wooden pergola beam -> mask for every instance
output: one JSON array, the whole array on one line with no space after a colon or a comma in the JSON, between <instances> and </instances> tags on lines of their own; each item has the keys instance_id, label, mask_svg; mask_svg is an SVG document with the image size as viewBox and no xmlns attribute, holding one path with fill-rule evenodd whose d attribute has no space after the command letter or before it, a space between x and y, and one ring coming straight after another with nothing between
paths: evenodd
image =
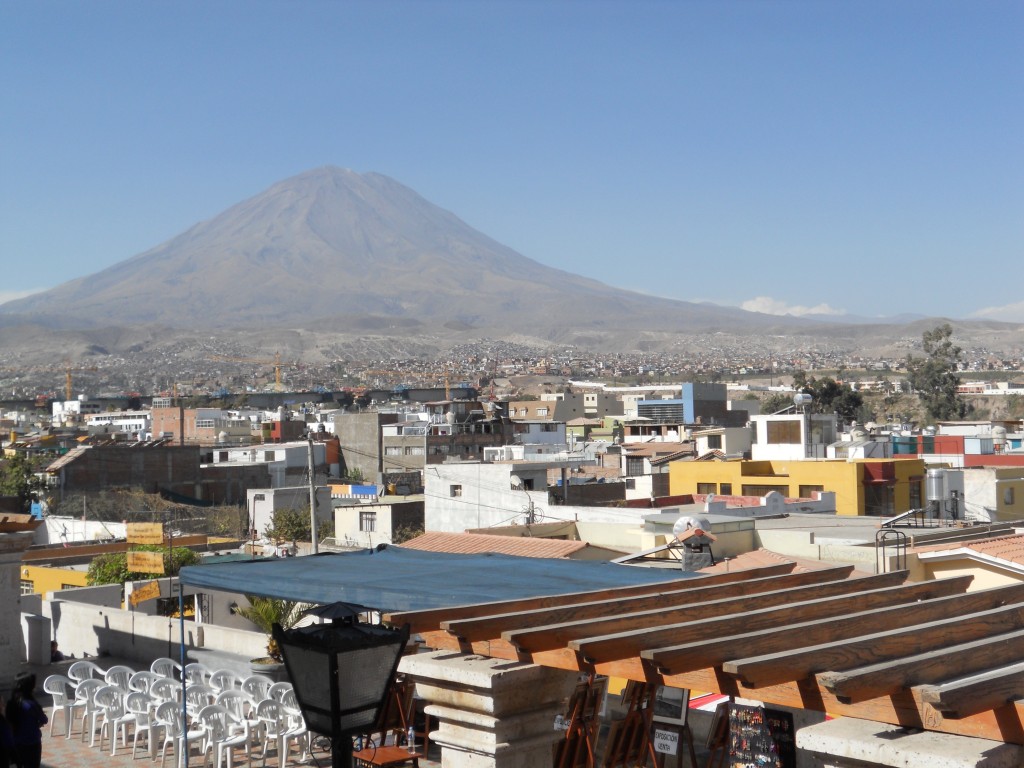
<instances>
[{"instance_id":1,"label":"wooden pergola beam","mask_svg":"<svg viewBox=\"0 0 1024 768\"><path fill-rule=\"evenodd\" d=\"M722 666L724 672L737 676L745 686L756 688L792 680L799 680L819 672L843 670L887 661L955 644L981 639L1013 630L1024 625L1024 605L1019 604L977 614L950 619L946 618L902 628L866 634L851 638L839 638L827 643L792 648L782 651L726 661Z\"/></svg>"},{"instance_id":2,"label":"wooden pergola beam","mask_svg":"<svg viewBox=\"0 0 1024 768\"><path fill-rule=\"evenodd\" d=\"M444 621L440 624L442 628L468 642L499 636L505 631L525 632L533 628L554 625L574 625L581 622L606 621L611 617L631 616L651 612L668 619L674 610L680 616L693 609L695 605L715 602L727 607L730 601L738 605L744 601L737 599L752 594L763 595L766 601L781 590L811 589L828 584L844 583L853 570L852 566L833 568L752 579L748 581L720 584L690 584L685 588L612 600L591 601L556 607L537 607L527 610ZM851 587L840 586L832 588L839 592L851 591ZM786 597L781 596L775 599L785 601Z\"/></svg>"},{"instance_id":3,"label":"wooden pergola beam","mask_svg":"<svg viewBox=\"0 0 1024 768\"><path fill-rule=\"evenodd\" d=\"M823 712L836 717L852 717L899 725L904 727L930 730L1020 744L1024 744L1024 714L1021 709L1011 704L956 720L944 718L942 713L921 699L917 689L905 689L892 694L854 703L844 703L812 679L758 689L756 698L769 706L775 705ZM678 675L664 676L661 680L665 685L742 697L745 693L736 680L712 668Z\"/></svg>"},{"instance_id":4,"label":"wooden pergola beam","mask_svg":"<svg viewBox=\"0 0 1024 768\"><path fill-rule=\"evenodd\" d=\"M1024 694L1024 662L987 672L933 686L922 686L918 688L921 699L950 719L962 719L985 711L1002 707L1010 703L1019 702Z\"/></svg>"},{"instance_id":5,"label":"wooden pergola beam","mask_svg":"<svg viewBox=\"0 0 1024 768\"><path fill-rule=\"evenodd\" d=\"M708 620L743 613L749 609L752 597L742 596L704 602L699 600L684 604L644 611L625 613L607 613L597 618L565 622L551 622L524 629L513 629L503 633L502 637L528 653L559 647L583 638L611 635L622 632L653 631L666 625ZM852 594L864 594L903 583L905 572L886 574L834 581L801 587L795 587L756 594L756 603L767 611L800 602L824 602L843 598Z\"/></svg>"},{"instance_id":6,"label":"wooden pergola beam","mask_svg":"<svg viewBox=\"0 0 1024 768\"><path fill-rule=\"evenodd\" d=\"M853 703L892 694L904 688L928 684L938 684L959 676L990 670L997 667L1019 662L1024 644L1024 629L969 642L953 645L910 656L840 672L827 672L817 676L819 682L841 701Z\"/></svg>"},{"instance_id":7,"label":"wooden pergola beam","mask_svg":"<svg viewBox=\"0 0 1024 768\"><path fill-rule=\"evenodd\" d=\"M794 567L794 563L782 563L768 566L708 575L694 575L688 578L672 579L662 582L573 593L532 597L519 599L413 611L407 611L384 614L383 620L398 627L408 622L413 633L437 629L443 621L514 612L522 610L549 608L580 603L659 593L688 587L694 585L710 586L790 573Z\"/></svg>"},{"instance_id":8,"label":"wooden pergola beam","mask_svg":"<svg viewBox=\"0 0 1024 768\"><path fill-rule=\"evenodd\" d=\"M700 619L678 624L644 628L568 641L568 646L593 663L638 656L644 651L700 640L709 637L734 635L742 632L784 627L806 621L819 620L941 597L963 591L970 582L971 576L891 587L822 599L796 602L792 604L754 610L718 618ZM511 632L503 636L523 651L528 651ZM546 641L537 645L552 647Z\"/></svg>"},{"instance_id":9,"label":"wooden pergola beam","mask_svg":"<svg viewBox=\"0 0 1024 768\"><path fill-rule=\"evenodd\" d=\"M920 624L948 617L991 610L1007 604L1008 598L1024 603L1024 584L1011 586L1012 594L1008 595L999 588L954 595L921 602L825 619L720 637L712 637L669 647L645 650L641 654L643 658L656 664L660 672L667 675L722 665L727 661L747 656L774 653L805 645L814 645L840 639L857 637L864 634Z\"/></svg>"}]
</instances>

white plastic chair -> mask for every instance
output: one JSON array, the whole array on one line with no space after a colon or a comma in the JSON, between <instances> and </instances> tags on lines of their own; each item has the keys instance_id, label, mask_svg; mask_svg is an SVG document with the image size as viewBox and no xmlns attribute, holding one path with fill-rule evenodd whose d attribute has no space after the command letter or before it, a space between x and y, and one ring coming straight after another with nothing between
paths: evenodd
<instances>
[{"instance_id":1,"label":"white plastic chair","mask_svg":"<svg viewBox=\"0 0 1024 768\"><path fill-rule=\"evenodd\" d=\"M131 677L135 674L135 670L127 666L121 665L116 665L109 668L104 675L104 679L109 685L113 685L119 688L122 692L127 693L131 690L129 684Z\"/></svg>"},{"instance_id":2,"label":"white plastic chair","mask_svg":"<svg viewBox=\"0 0 1024 768\"><path fill-rule=\"evenodd\" d=\"M185 692L187 706L191 719L195 721L199 712L205 707L213 703L217 695L216 691L208 685L196 684L187 686Z\"/></svg>"},{"instance_id":3,"label":"white plastic chair","mask_svg":"<svg viewBox=\"0 0 1024 768\"><path fill-rule=\"evenodd\" d=\"M286 681L274 683L268 691L268 697L272 699L280 702L286 693L293 692L293 686L291 682Z\"/></svg>"},{"instance_id":4,"label":"white plastic chair","mask_svg":"<svg viewBox=\"0 0 1024 768\"><path fill-rule=\"evenodd\" d=\"M197 684L208 685L210 678L214 671L202 663L197 662L193 662L185 665L185 673L186 679L189 684Z\"/></svg>"},{"instance_id":5,"label":"white plastic chair","mask_svg":"<svg viewBox=\"0 0 1024 768\"><path fill-rule=\"evenodd\" d=\"M56 720L56 715L59 711L63 713L66 739L70 737L73 717L74 697L74 684L69 677L62 675L50 675L44 680L43 691L52 697L53 707L50 718L50 736L53 736Z\"/></svg>"},{"instance_id":6,"label":"white plastic chair","mask_svg":"<svg viewBox=\"0 0 1024 768\"><path fill-rule=\"evenodd\" d=\"M206 752L212 750L216 758L216 768L222 768L225 755L227 768L232 768L234 750L239 747L243 747L246 753L247 761L251 761L250 727L248 721L236 719L228 709L215 704L206 707L201 710L198 717L198 723L205 729L206 737L204 752L204 764Z\"/></svg>"},{"instance_id":7,"label":"white plastic chair","mask_svg":"<svg viewBox=\"0 0 1024 768\"><path fill-rule=\"evenodd\" d=\"M164 656L153 661L150 666L150 670L164 677L180 680L181 666L172 659Z\"/></svg>"},{"instance_id":8,"label":"white plastic chair","mask_svg":"<svg viewBox=\"0 0 1024 768\"><path fill-rule=\"evenodd\" d=\"M199 747L205 756L205 729L197 728L186 730L183 724L182 714L180 706L175 701L167 701L158 705L155 717L155 724L164 728L164 739L161 751L161 768L164 767L168 745L175 750L178 756L177 765L181 768L185 765L185 742L187 738L189 749L194 745Z\"/></svg>"},{"instance_id":9,"label":"white plastic chair","mask_svg":"<svg viewBox=\"0 0 1024 768\"><path fill-rule=\"evenodd\" d=\"M263 675L256 674L247 678L242 681L241 690L248 694L253 701L258 702L270 698L269 693L270 688L274 685L274 681L270 678Z\"/></svg>"},{"instance_id":10,"label":"white plastic chair","mask_svg":"<svg viewBox=\"0 0 1024 768\"><path fill-rule=\"evenodd\" d=\"M181 693L181 686L179 682L172 679L160 677L162 678L153 681L150 686L149 692L152 697L160 701L178 701Z\"/></svg>"},{"instance_id":11,"label":"white plastic chair","mask_svg":"<svg viewBox=\"0 0 1024 768\"><path fill-rule=\"evenodd\" d=\"M238 720L253 720L256 703L245 691L232 689L223 691L217 694L213 703L226 709Z\"/></svg>"},{"instance_id":12,"label":"white plastic chair","mask_svg":"<svg viewBox=\"0 0 1024 768\"><path fill-rule=\"evenodd\" d=\"M213 672L210 678L209 685L219 692L234 689L239 689L241 684L241 678L230 670L221 669Z\"/></svg>"},{"instance_id":13,"label":"white plastic chair","mask_svg":"<svg viewBox=\"0 0 1024 768\"><path fill-rule=\"evenodd\" d=\"M105 681L94 678L81 681L75 690L75 700L73 704L73 712L81 711L81 740L84 741L87 733L92 737L95 733L99 712L94 699L96 691L106 686ZM86 730L86 722L87 718L89 722L89 731Z\"/></svg>"},{"instance_id":14,"label":"white plastic chair","mask_svg":"<svg viewBox=\"0 0 1024 768\"><path fill-rule=\"evenodd\" d=\"M126 712L133 717L135 726L133 740L132 759L135 759L140 736L145 733L148 750L152 760L155 753L155 742L153 730L156 725L151 713L154 701L148 694L143 692L133 691L126 696L125 701Z\"/></svg>"},{"instance_id":15,"label":"white plastic chair","mask_svg":"<svg viewBox=\"0 0 1024 768\"><path fill-rule=\"evenodd\" d=\"M120 731L122 746L127 746L126 732L128 724L134 722L134 716L125 709L125 693L118 686L108 685L97 690L94 697L96 704L100 711L100 739L99 748L102 752L105 735L108 734L111 742L111 756L116 755L117 737Z\"/></svg>"},{"instance_id":16,"label":"white plastic chair","mask_svg":"<svg viewBox=\"0 0 1024 768\"><path fill-rule=\"evenodd\" d=\"M164 678L157 673L147 670L142 670L134 673L129 680L129 690L139 692L148 693L152 683Z\"/></svg>"},{"instance_id":17,"label":"white plastic chair","mask_svg":"<svg viewBox=\"0 0 1024 768\"><path fill-rule=\"evenodd\" d=\"M264 699L257 704L256 713L259 729L262 734L261 763L265 767L268 750L271 743L275 745L278 766L285 766L287 762L287 751L286 736L288 732L289 722L286 714L278 701L271 699Z\"/></svg>"},{"instance_id":18,"label":"white plastic chair","mask_svg":"<svg viewBox=\"0 0 1024 768\"><path fill-rule=\"evenodd\" d=\"M83 681L89 679L96 679L103 680L106 671L94 663L86 660L81 660L72 663L68 668L67 675L73 682L76 686Z\"/></svg>"}]
</instances>

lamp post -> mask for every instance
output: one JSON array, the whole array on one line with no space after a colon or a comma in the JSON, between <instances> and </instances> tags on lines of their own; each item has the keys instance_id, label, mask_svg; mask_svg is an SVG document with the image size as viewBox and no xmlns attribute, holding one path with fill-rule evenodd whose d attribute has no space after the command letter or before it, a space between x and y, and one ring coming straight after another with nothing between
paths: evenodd
<instances>
[{"instance_id":1,"label":"lamp post","mask_svg":"<svg viewBox=\"0 0 1024 768\"><path fill-rule=\"evenodd\" d=\"M294 687L295 696L305 718L308 729L332 739L332 768L352 768L352 735L371 730L386 699L409 634L408 625L398 629L360 623L356 617L325 624L315 624L285 631L276 623L271 631L282 651L286 669Z\"/></svg>"}]
</instances>

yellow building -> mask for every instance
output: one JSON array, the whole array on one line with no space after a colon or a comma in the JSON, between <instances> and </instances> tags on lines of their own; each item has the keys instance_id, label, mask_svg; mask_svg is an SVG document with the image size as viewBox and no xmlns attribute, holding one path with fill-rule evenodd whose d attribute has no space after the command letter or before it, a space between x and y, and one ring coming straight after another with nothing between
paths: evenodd
<instances>
[{"instance_id":1,"label":"yellow building","mask_svg":"<svg viewBox=\"0 0 1024 768\"><path fill-rule=\"evenodd\" d=\"M812 498L815 492L835 492L837 514L850 516L869 515L886 517L923 507L925 468L924 461L916 458L896 459L829 459L757 461L747 460L701 461L677 461L669 465L669 495L704 494L761 497L774 490L788 498Z\"/></svg>"},{"instance_id":2,"label":"yellow building","mask_svg":"<svg viewBox=\"0 0 1024 768\"><path fill-rule=\"evenodd\" d=\"M22 564L21 569L21 594L40 594L45 596L49 592L87 586L87 570L83 568L31 565Z\"/></svg>"}]
</instances>

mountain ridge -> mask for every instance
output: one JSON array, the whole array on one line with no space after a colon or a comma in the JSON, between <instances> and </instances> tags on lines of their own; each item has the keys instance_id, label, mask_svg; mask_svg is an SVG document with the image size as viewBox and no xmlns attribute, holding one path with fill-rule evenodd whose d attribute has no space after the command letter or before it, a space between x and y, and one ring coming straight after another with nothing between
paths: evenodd
<instances>
[{"instance_id":1,"label":"mountain ridge","mask_svg":"<svg viewBox=\"0 0 1024 768\"><path fill-rule=\"evenodd\" d=\"M200 338L204 331L233 329L248 338L299 330L314 334L360 336L419 339L426 348L437 349L475 337L519 335L543 343L614 350L679 348L682 335L726 334L764 338L778 336L820 337L857 345L882 337L903 338L926 319L902 325L885 318L812 318L768 315L713 304L687 302L626 290L539 263L498 242L388 176L325 166L283 180L147 250L100 271L0 306L0 325L13 345L16 328L35 340L48 329L64 331L64 340L78 349L120 345L117 340L152 335ZM1002 336L1022 326L977 322L978 330Z\"/></svg>"}]
</instances>

